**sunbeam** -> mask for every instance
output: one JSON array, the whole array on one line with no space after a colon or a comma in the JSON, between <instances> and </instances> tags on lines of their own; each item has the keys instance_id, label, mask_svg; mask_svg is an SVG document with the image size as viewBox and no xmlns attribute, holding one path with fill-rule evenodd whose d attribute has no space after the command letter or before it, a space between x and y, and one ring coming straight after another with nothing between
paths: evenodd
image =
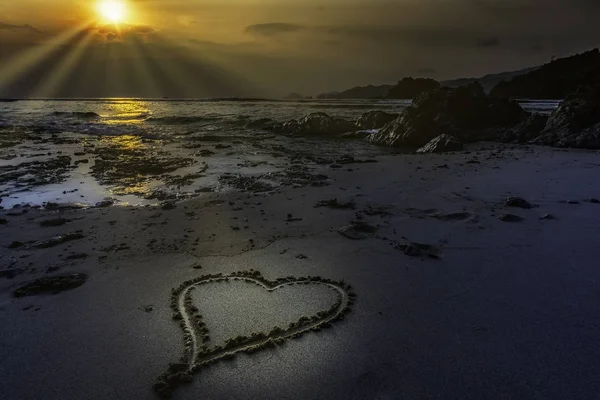
<instances>
[{"instance_id":1,"label":"sunbeam","mask_svg":"<svg viewBox=\"0 0 600 400\"><path fill-rule=\"evenodd\" d=\"M84 36L71 46L71 49L67 55L63 58L60 61L47 76L39 88L35 90L36 97L55 97L65 82L70 76L75 67L77 66L88 47L94 36L93 32L89 31L85 31Z\"/></svg>"},{"instance_id":2,"label":"sunbeam","mask_svg":"<svg viewBox=\"0 0 600 400\"><path fill-rule=\"evenodd\" d=\"M142 89L143 93L150 93L150 97L163 97L168 93L169 87L162 85L164 81L155 76L149 66L145 56L142 52L141 48L143 44L143 39L139 38L134 38L130 43L133 67L137 73L136 76L142 80Z\"/></svg>"},{"instance_id":3,"label":"sunbeam","mask_svg":"<svg viewBox=\"0 0 600 400\"><path fill-rule=\"evenodd\" d=\"M16 79L21 75L26 74L31 69L38 65L48 58L62 46L67 43L79 34L87 29L91 28L93 24L90 20L63 32L49 41L29 49L18 55L12 60L8 62L5 66L0 69L0 75L2 79L0 82L0 93Z\"/></svg>"}]
</instances>

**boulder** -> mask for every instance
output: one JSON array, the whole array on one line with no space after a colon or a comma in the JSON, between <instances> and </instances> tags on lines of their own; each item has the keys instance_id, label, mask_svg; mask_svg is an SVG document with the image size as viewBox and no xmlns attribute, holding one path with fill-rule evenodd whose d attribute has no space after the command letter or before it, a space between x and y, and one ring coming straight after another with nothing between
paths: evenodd
<instances>
[{"instance_id":1,"label":"boulder","mask_svg":"<svg viewBox=\"0 0 600 400\"><path fill-rule=\"evenodd\" d=\"M468 86L456 88L442 88L425 93L414 100L413 104L398 118L387 125L378 132L370 135L367 140L374 143L397 147L421 147L437 136L445 133L467 142L482 140L489 140L494 137L501 128L512 127L526 120L529 114L521 108L517 102L510 100L493 98L486 95L480 85L476 83Z\"/></svg>"},{"instance_id":2,"label":"boulder","mask_svg":"<svg viewBox=\"0 0 600 400\"><path fill-rule=\"evenodd\" d=\"M561 147L569 147L593 149L600 149L600 83L579 87L577 91L566 97L559 107L553 112L540 136L533 143Z\"/></svg>"},{"instance_id":3,"label":"boulder","mask_svg":"<svg viewBox=\"0 0 600 400\"><path fill-rule=\"evenodd\" d=\"M424 146L418 149L416 153L420 154L439 153L455 151L459 151L463 149L463 145L458 139L453 136L445 134L442 134L433 139L428 143Z\"/></svg>"},{"instance_id":4,"label":"boulder","mask_svg":"<svg viewBox=\"0 0 600 400\"><path fill-rule=\"evenodd\" d=\"M309 135L332 136L338 136L350 132L358 131L358 127L352 122L339 118L334 118L323 112L318 112L309 114L298 120L293 120L278 124L273 127L274 132L295 135Z\"/></svg>"},{"instance_id":5,"label":"boulder","mask_svg":"<svg viewBox=\"0 0 600 400\"><path fill-rule=\"evenodd\" d=\"M398 118L400 116L397 114L393 114L382 111L369 111L361 116L357 121L356 124L361 130L379 129Z\"/></svg>"}]
</instances>

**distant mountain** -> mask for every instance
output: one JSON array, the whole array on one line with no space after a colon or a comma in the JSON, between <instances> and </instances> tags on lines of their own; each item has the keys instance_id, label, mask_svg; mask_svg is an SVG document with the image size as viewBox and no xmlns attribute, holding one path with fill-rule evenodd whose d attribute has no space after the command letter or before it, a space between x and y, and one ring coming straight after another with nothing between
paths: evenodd
<instances>
[{"instance_id":1,"label":"distant mountain","mask_svg":"<svg viewBox=\"0 0 600 400\"><path fill-rule=\"evenodd\" d=\"M388 92L394 85L383 85L377 86L369 85L367 86L361 86L355 87L345 91L339 92L334 92L324 93L317 96L317 98L322 99L360 99L383 98L387 96Z\"/></svg>"},{"instance_id":2,"label":"distant mountain","mask_svg":"<svg viewBox=\"0 0 600 400\"><path fill-rule=\"evenodd\" d=\"M580 86L592 82L600 82L600 52L597 48L581 54L555 60L523 75L516 76L509 80L505 80L497 84L490 92L491 96L510 98L555 99L561 99L573 92Z\"/></svg>"},{"instance_id":3,"label":"distant mountain","mask_svg":"<svg viewBox=\"0 0 600 400\"><path fill-rule=\"evenodd\" d=\"M298 93L293 92L295 93L290 93L290 94L284 97L284 99L291 100L297 100L304 99L305 97Z\"/></svg>"},{"instance_id":4,"label":"distant mountain","mask_svg":"<svg viewBox=\"0 0 600 400\"><path fill-rule=\"evenodd\" d=\"M465 86L478 82L481 84L485 92L488 93L501 81L511 79L517 76L524 75L541 67L537 66L515 71L506 72L495 74L490 74L477 78L464 78L442 81L442 86L454 88Z\"/></svg>"},{"instance_id":5,"label":"distant mountain","mask_svg":"<svg viewBox=\"0 0 600 400\"><path fill-rule=\"evenodd\" d=\"M398 84L391 88L387 94L386 98L393 99L411 99L415 98L424 92L434 90L440 88L440 83L434 79L426 78L416 78L408 77L402 79Z\"/></svg>"}]
</instances>

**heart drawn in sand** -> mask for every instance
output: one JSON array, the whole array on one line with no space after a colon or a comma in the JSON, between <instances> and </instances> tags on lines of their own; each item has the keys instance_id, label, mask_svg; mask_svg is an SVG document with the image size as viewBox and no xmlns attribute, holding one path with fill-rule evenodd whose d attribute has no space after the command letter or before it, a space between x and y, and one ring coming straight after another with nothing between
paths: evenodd
<instances>
[{"instance_id":1,"label":"heart drawn in sand","mask_svg":"<svg viewBox=\"0 0 600 400\"><path fill-rule=\"evenodd\" d=\"M306 333L332 327L332 323L343 319L354 303L356 295L351 291L351 286L342 281L338 282L318 277L307 277L301 278L289 277L271 281L266 279L257 271L250 270L225 275L221 274L205 275L182 283L179 287L172 290L171 307L174 313L173 318L179 322L184 336L184 353L177 363L170 364L168 370L159 377L154 385L154 389L162 396L169 397L174 389L181 384L192 381L193 374L214 363L231 358L242 352L249 354L268 348L273 348L283 344L289 339L297 338ZM239 336L228 339L223 345L208 348L209 330L203 319L199 309L193 304L192 293L197 287L210 283L227 282L232 280L243 281L254 284L269 292L273 292L279 289L292 285L323 285L337 292L337 298L330 308L322 310L311 316L304 316L291 323L286 328L274 327L270 331L253 333L249 336Z\"/></svg>"}]
</instances>

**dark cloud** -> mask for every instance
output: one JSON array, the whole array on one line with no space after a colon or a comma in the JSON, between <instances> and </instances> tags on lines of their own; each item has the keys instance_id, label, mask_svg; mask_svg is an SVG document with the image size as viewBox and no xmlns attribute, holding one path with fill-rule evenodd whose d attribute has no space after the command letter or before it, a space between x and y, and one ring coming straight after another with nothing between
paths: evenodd
<instances>
[{"instance_id":1,"label":"dark cloud","mask_svg":"<svg viewBox=\"0 0 600 400\"><path fill-rule=\"evenodd\" d=\"M19 25L11 24L0 21L0 30L22 31L25 31L41 35L46 35L46 33L38 29L31 25L27 24Z\"/></svg>"},{"instance_id":2,"label":"dark cloud","mask_svg":"<svg viewBox=\"0 0 600 400\"><path fill-rule=\"evenodd\" d=\"M274 36L286 33L295 32L300 31L305 29L305 27L300 25L285 23L266 23L262 24L257 24L248 26L244 29L248 33L263 36Z\"/></svg>"}]
</instances>

